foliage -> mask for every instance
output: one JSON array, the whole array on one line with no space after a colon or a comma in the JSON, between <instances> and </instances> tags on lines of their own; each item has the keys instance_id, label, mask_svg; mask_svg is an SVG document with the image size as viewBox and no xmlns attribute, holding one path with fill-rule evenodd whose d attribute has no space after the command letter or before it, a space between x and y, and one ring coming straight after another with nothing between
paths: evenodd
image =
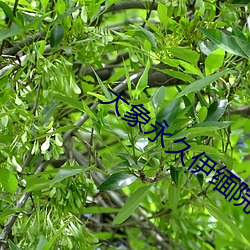
<instances>
[{"instance_id":1,"label":"foliage","mask_svg":"<svg viewBox=\"0 0 250 250\"><path fill-rule=\"evenodd\" d=\"M184 249L249 249L249 221L243 205L235 206L208 182L212 177L201 173L195 174L187 170L195 156L203 152L217 163L216 169L225 166L245 182L249 181L250 113L249 100L249 65L250 50L248 1L182 0L160 1L74 0L42 1L26 0L0 1L0 103L1 107L0 122L1 141L0 146L0 221L1 225L0 238L1 249ZM143 104L150 113L150 122L142 126L131 127L122 118L130 108L124 101L119 100L117 110L115 104L102 104L117 98L109 90L119 94L131 105ZM152 131L151 124L163 124L164 120L168 124L163 141L159 137L155 140L157 133L143 133ZM182 150L184 145L174 142L184 137L190 147L184 154L184 167L180 153L171 154L164 152Z\"/></svg>"}]
</instances>

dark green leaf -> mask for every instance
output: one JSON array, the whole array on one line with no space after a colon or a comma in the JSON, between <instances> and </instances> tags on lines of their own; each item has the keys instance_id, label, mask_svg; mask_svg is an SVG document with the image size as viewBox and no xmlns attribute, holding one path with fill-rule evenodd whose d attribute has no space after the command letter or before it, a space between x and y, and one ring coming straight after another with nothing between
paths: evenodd
<instances>
[{"instance_id":1,"label":"dark green leaf","mask_svg":"<svg viewBox=\"0 0 250 250\"><path fill-rule=\"evenodd\" d=\"M117 190L129 185L132 183L136 180L136 177L133 175L127 173L121 172L119 173L117 173L113 174L106 179L98 188L100 190Z\"/></svg>"},{"instance_id":2,"label":"dark green leaf","mask_svg":"<svg viewBox=\"0 0 250 250\"><path fill-rule=\"evenodd\" d=\"M248 0L233 0L232 3L233 4L241 4L245 5L249 4L250 1Z\"/></svg>"},{"instance_id":3,"label":"dark green leaf","mask_svg":"<svg viewBox=\"0 0 250 250\"><path fill-rule=\"evenodd\" d=\"M117 215L112 223L113 224L120 224L126 220L134 211L138 206L146 195L151 187L150 185L144 185L136 190L128 199Z\"/></svg>"},{"instance_id":4,"label":"dark green leaf","mask_svg":"<svg viewBox=\"0 0 250 250\"><path fill-rule=\"evenodd\" d=\"M14 21L14 17L13 13L11 9L7 4L2 1L0 1L0 8L2 8L6 16L12 21Z\"/></svg>"},{"instance_id":5,"label":"dark green leaf","mask_svg":"<svg viewBox=\"0 0 250 250\"><path fill-rule=\"evenodd\" d=\"M179 171L179 169L175 167L171 166L170 167L170 172L172 180L175 184L178 188Z\"/></svg>"},{"instance_id":6,"label":"dark green leaf","mask_svg":"<svg viewBox=\"0 0 250 250\"><path fill-rule=\"evenodd\" d=\"M203 174L199 173L194 176L197 178L197 179L201 187L202 187L204 182L204 178Z\"/></svg>"},{"instance_id":7,"label":"dark green leaf","mask_svg":"<svg viewBox=\"0 0 250 250\"><path fill-rule=\"evenodd\" d=\"M200 28L201 31L213 42L220 48L232 54L238 55L242 57L246 57L246 55L237 42L236 38L235 37L224 34L222 31L215 29L208 29Z\"/></svg>"},{"instance_id":8,"label":"dark green leaf","mask_svg":"<svg viewBox=\"0 0 250 250\"><path fill-rule=\"evenodd\" d=\"M62 25L60 24L59 24L55 26L54 27L51 32L50 41L50 43L51 47L56 47L61 41L63 37L64 33L64 29Z\"/></svg>"},{"instance_id":9,"label":"dark green leaf","mask_svg":"<svg viewBox=\"0 0 250 250\"><path fill-rule=\"evenodd\" d=\"M157 122L162 123L164 119L168 124L170 127L173 124L178 113L179 109L179 104L178 99L175 99L165 107L157 114L156 118Z\"/></svg>"},{"instance_id":10,"label":"dark green leaf","mask_svg":"<svg viewBox=\"0 0 250 250\"><path fill-rule=\"evenodd\" d=\"M216 101L210 105L208 109L208 113L206 118L204 122L213 121L219 121L219 120L223 115L224 114L228 104L228 100L226 99L221 99L223 100Z\"/></svg>"}]
</instances>

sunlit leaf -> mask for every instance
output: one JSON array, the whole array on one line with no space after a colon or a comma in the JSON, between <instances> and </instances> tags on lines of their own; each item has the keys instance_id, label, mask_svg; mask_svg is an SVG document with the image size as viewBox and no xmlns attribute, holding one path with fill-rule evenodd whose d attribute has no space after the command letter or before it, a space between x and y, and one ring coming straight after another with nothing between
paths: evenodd
<instances>
[{"instance_id":1,"label":"sunlit leaf","mask_svg":"<svg viewBox=\"0 0 250 250\"><path fill-rule=\"evenodd\" d=\"M117 173L113 174L106 179L98 188L100 190L115 190L120 189L131 184L132 183L137 179L134 175L122 172Z\"/></svg>"}]
</instances>

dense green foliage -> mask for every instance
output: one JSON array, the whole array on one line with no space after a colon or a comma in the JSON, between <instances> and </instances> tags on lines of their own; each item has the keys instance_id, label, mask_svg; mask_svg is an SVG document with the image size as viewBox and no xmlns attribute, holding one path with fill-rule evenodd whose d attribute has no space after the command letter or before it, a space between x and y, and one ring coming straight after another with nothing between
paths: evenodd
<instances>
[{"instance_id":1,"label":"dense green foliage","mask_svg":"<svg viewBox=\"0 0 250 250\"><path fill-rule=\"evenodd\" d=\"M241 203L242 198L230 202L208 182L214 174L192 173L188 169L196 156L203 152L217 163L216 170L224 166L248 184L249 178L250 117L249 96L250 19L247 1L237 0L230 1L176 0L165 1L69 0L48 1L22 0L0 1L0 108L0 190L0 249L34 249L38 250L59 249L153 249L250 249L249 216L243 210L246 204L237 207L232 204ZM131 105L143 104L150 113L150 122L132 127L122 117L132 108L120 99L118 103L119 117L114 104L99 104L117 98L109 89L118 94L124 90L122 97ZM169 126L164 132L170 135L163 135L164 149L160 137L153 141L159 131L149 134L143 133L152 131L152 124L163 124L164 120ZM184 149L183 143L174 143L185 136L190 148L183 153L184 167L180 153L165 153ZM247 192L243 196L248 199Z\"/></svg>"}]
</instances>

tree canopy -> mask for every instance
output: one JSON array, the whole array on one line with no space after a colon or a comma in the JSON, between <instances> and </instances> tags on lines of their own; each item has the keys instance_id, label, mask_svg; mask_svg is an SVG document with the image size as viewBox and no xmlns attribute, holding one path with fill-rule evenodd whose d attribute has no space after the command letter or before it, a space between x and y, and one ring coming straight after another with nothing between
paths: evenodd
<instances>
[{"instance_id":1,"label":"tree canopy","mask_svg":"<svg viewBox=\"0 0 250 250\"><path fill-rule=\"evenodd\" d=\"M249 233L250 193L248 186L250 179L250 120L249 94L250 20L249 5L247 0L218 1L214 0L155 0L151 1L87 0L8 0L0 2L0 139L0 249L18 250L23 249L45 250L52 249L165 249L202 249L239 250L250 249Z\"/></svg>"}]
</instances>

